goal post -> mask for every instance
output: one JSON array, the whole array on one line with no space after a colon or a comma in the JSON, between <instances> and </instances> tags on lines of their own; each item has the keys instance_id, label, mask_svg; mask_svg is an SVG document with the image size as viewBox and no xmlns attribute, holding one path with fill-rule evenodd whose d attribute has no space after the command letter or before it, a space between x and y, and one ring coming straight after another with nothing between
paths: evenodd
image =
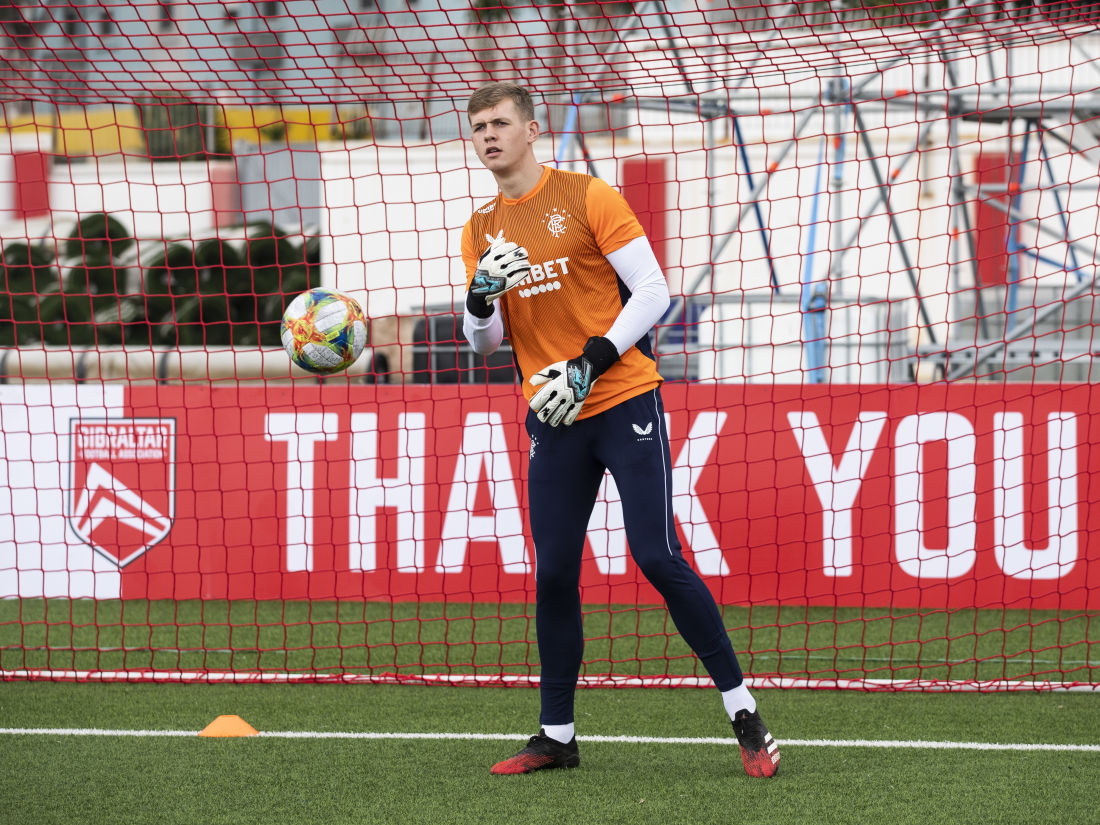
<instances>
[{"instance_id":1,"label":"goal post","mask_svg":"<svg viewBox=\"0 0 1100 825\"><path fill-rule=\"evenodd\" d=\"M497 191L466 141L465 99L487 79L516 79L532 89L543 134L534 147L541 163L600 176L626 196L653 242L673 299L652 337L670 433L673 516L684 553L716 598L752 686L886 690L1097 690L1100 550L1090 516L1100 508L1096 286L1100 215L1100 36L1094 4L727 3L518 4L342 2L47 6L15 3L0 25L0 678L153 681L537 684L533 559L525 491L529 444L509 349L485 360L462 340L460 234L471 211ZM581 569L586 686L702 686L710 683L629 554L616 484L607 476L591 516ZM280 315L297 293L322 284L356 296L370 320L369 349L347 373L319 378L290 365L278 342Z\"/></svg>"}]
</instances>

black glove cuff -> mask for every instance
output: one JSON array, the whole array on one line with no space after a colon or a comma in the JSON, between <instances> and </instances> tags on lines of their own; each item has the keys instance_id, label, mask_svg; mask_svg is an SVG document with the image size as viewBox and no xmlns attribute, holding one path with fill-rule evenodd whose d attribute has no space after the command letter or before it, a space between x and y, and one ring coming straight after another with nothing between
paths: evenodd
<instances>
[{"instance_id":1,"label":"black glove cuff","mask_svg":"<svg viewBox=\"0 0 1100 825\"><path fill-rule=\"evenodd\" d=\"M611 367L620 357L615 345L607 337L594 336L587 341L582 354L592 365L594 377L599 377Z\"/></svg>"},{"instance_id":2,"label":"black glove cuff","mask_svg":"<svg viewBox=\"0 0 1100 825\"><path fill-rule=\"evenodd\" d=\"M494 309L486 300L484 296L468 292L466 298L466 307L469 312L476 317L482 319L488 319L493 313Z\"/></svg>"}]
</instances>

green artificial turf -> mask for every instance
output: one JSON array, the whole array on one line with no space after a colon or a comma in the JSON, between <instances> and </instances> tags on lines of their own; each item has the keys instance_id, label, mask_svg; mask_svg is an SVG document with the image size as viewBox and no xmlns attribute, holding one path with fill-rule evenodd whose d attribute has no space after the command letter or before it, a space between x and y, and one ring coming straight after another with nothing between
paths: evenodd
<instances>
[{"instance_id":1,"label":"green artificial turf","mask_svg":"<svg viewBox=\"0 0 1100 825\"><path fill-rule=\"evenodd\" d=\"M656 737L730 737L717 694L705 689L580 690L576 707L582 762L579 769L505 778L488 775L489 765L515 751L537 724L537 691L529 689L354 685L175 685L13 682L0 684L0 728L72 728L198 731L219 714L238 714L261 731L429 732L515 734L515 740L388 740L35 735L0 734L0 793L12 822L311 823L718 823L908 823L1093 822L1100 752L843 747L806 743L813 740L931 740L984 743L1100 743L1100 697L1087 693L922 694L760 690L760 708L782 747L781 773L772 780L750 779L741 771L735 747L721 744L585 743L584 734Z\"/></svg>"}]
</instances>

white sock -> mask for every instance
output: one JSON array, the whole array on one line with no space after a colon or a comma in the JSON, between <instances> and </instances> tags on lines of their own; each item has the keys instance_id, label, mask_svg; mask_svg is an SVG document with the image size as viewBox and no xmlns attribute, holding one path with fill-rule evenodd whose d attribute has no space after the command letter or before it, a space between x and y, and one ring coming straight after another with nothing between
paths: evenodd
<instances>
[{"instance_id":1,"label":"white sock","mask_svg":"<svg viewBox=\"0 0 1100 825\"><path fill-rule=\"evenodd\" d=\"M574 723L569 723L560 725L542 725L545 735L563 744L568 744L575 737Z\"/></svg>"},{"instance_id":2,"label":"white sock","mask_svg":"<svg viewBox=\"0 0 1100 825\"><path fill-rule=\"evenodd\" d=\"M747 709L750 713L755 711L757 707L756 701L744 683L732 689L721 692L722 699L726 710L731 720L733 719L737 711L743 709Z\"/></svg>"}]
</instances>

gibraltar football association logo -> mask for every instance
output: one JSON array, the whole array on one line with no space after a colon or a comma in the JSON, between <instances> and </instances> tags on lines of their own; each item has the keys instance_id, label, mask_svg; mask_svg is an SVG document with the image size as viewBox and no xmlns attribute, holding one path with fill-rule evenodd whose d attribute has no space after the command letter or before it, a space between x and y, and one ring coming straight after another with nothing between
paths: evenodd
<instances>
[{"instance_id":1,"label":"gibraltar football association logo","mask_svg":"<svg viewBox=\"0 0 1100 825\"><path fill-rule=\"evenodd\" d=\"M70 483L66 498L66 516L71 529L80 540L121 568L130 563L168 536L174 519L175 495L175 418L72 418L70 422Z\"/></svg>"}]
</instances>

